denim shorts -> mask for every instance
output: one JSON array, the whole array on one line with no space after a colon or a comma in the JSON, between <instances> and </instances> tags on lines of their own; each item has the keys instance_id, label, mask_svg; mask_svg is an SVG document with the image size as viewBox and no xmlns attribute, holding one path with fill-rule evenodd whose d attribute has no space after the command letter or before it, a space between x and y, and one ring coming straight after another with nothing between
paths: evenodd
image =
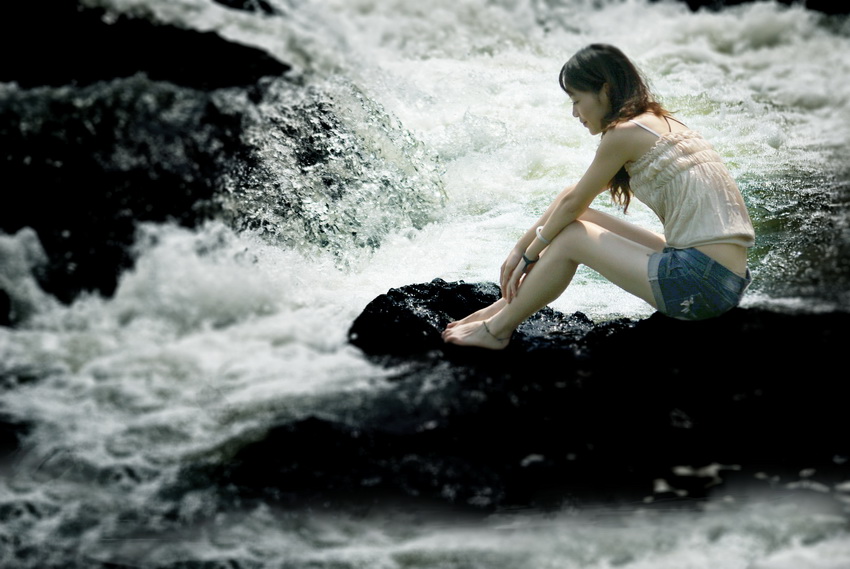
<instances>
[{"instance_id":1,"label":"denim shorts","mask_svg":"<svg viewBox=\"0 0 850 569\"><path fill-rule=\"evenodd\" d=\"M649 279L659 312L673 318L685 320L699 320L719 316L738 305L752 280L748 269L745 277L740 276L695 248L679 249L668 247L659 253L655 253L650 256L648 265Z\"/></svg>"}]
</instances>

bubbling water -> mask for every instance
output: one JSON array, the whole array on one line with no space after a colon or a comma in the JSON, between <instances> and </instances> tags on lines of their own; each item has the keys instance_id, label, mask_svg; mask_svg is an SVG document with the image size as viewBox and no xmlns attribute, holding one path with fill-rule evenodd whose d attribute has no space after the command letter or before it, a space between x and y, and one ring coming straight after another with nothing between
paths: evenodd
<instances>
[{"instance_id":1,"label":"bubbling water","mask_svg":"<svg viewBox=\"0 0 850 569\"><path fill-rule=\"evenodd\" d=\"M0 480L0 565L39 549L79 559L152 566L189 560L249 567L517 567L722 567L748 569L836 569L850 560L845 516L820 503L786 502L779 493L746 505L717 496L695 512L593 511L516 514L464 528L462 524L400 517L357 519L280 513L266 506L247 511L225 511L209 489L180 479L186 464L226 462L235 450L262 436L270 422L315 414L331 419L349 419L392 371L374 366L346 342L347 328L368 302L391 287L433 280L494 281L503 258L559 190L581 176L599 144L574 120L556 77L561 65L575 50L594 40L617 44L644 69L664 104L714 143L740 184L760 234L750 260L757 280L747 304L835 306L822 287L805 288L822 275L814 258L837 259L844 211L830 188L836 154L846 150L850 117L850 33L802 8L763 3L693 14L681 3L636 0L595 2L436 0L428 4L404 1L273 0L279 16L234 12L210 0L98 0L118 11L144 9L161 19L262 48L296 67L291 77L268 79L262 101L254 105L227 91L217 94L229 104L242 105L259 166L251 172L234 172L225 191L230 218L193 230L158 223L141 227L134 268L122 275L114 297L85 296L62 307L37 288L31 267L44 254L27 234L0 238L5 278L29 316L16 330L0 328L0 371L12 384L3 392L3 407L34 425L24 448ZM567 312L580 310L595 319L648 316L652 309L584 268L554 307ZM656 230L661 226L649 209L635 202L626 218ZM312 159L289 132L318 137ZM622 216L603 194L593 206ZM846 500L847 489L829 488L821 494ZM33 554L31 567L50 565Z\"/></svg>"}]
</instances>

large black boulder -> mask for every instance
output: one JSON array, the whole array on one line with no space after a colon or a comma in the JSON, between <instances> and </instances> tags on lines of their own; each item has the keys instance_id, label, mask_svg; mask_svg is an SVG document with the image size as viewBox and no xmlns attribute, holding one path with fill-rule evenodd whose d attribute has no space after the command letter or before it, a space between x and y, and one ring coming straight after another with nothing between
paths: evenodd
<instances>
[{"instance_id":1,"label":"large black boulder","mask_svg":"<svg viewBox=\"0 0 850 569\"><path fill-rule=\"evenodd\" d=\"M5 3L0 28L0 49L7 55L0 69L0 82L14 82L22 87L75 85L79 86L143 73L155 81L167 81L175 84L202 90L252 85L262 76L279 76L290 68L259 48L233 43L213 32L199 32L156 21L155 17L140 7L130 14L112 12L75 0L31 0Z\"/></svg>"},{"instance_id":2,"label":"large black boulder","mask_svg":"<svg viewBox=\"0 0 850 569\"><path fill-rule=\"evenodd\" d=\"M71 0L42 0L35 2L13 2L6 6L0 29L0 45L9 56L0 68L0 173L7 205L0 209L0 231L12 235L26 227L35 230L49 260L37 276L44 291L67 303L86 290L110 296L122 271L133 265L132 248L140 222L173 222L193 227L217 215L215 193L221 191L224 172L247 157L241 136L243 110L215 96L222 89L239 90L250 99L267 76L281 77L290 68L259 49L234 43L211 32L199 32L157 22L148 14L118 15ZM0 292L0 324L15 324L7 290Z\"/></svg>"},{"instance_id":3,"label":"large black boulder","mask_svg":"<svg viewBox=\"0 0 850 569\"><path fill-rule=\"evenodd\" d=\"M70 301L83 290L111 294L122 271L132 265L131 248L138 223L149 221L171 221L191 227L214 215L214 193L229 159L237 159L241 150L239 139L240 116L215 106L208 94L137 76L79 88L43 88L36 90L11 90L0 94L0 170L10 202L0 210L0 231L11 235L26 227L35 230L48 258L47 268L40 274L42 287L62 301Z\"/></svg>"},{"instance_id":4,"label":"large black boulder","mask_svg":"<svg viewBox=\"0 0 850 569\"><path fill-rule=\"evenodd\" d=\"M350 339L369 358L391 370L393 379L370 394L353 399L348 415L282 419L256 442L246 445L212 475L214 480L244 497L270 498L290 506L386 505L415 500L477 510L560 507L569 503L620 503L662 498L698 500L725 486L759 484L765 479L791 481L803 470L830 484L850 474L850 424L835 371L843 348L842 331L850 322L848 314L792 315L742 307L709 322L679 322L657 314L642 320L625 319L596 323L579 313L568 316L546 308L523 324L506 350L497 352L443 345L439 334L445 324L497 299L496 285L436 282L392 289L371 302L351 326Z\"/></svg>"}]
</instances>

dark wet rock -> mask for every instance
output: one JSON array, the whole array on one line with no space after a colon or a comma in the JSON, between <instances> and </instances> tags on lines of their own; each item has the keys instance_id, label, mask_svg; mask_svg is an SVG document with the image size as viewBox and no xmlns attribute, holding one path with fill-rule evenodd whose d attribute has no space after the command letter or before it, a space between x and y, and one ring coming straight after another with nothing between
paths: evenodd
<instances>
[{"instance_id":1,"label":"dark wet rock","mask_svg":"<svg viewBox=\"0 0 850 569\"><path fill-rule=\"evenodd\" d=\"M500 365L507 364L514 354L526 354L530 357L546 357L545 352L556 352L559 358L581 358L585 351L587 335L608 334L612 331L633 326L634 322L623 319L596 325L582 313L567 315L545 308L530 318L520 326L507 349L500 353L463 350L442 343L441 333L448 323L485 307L498 299L499 289L494 283L480 283L448 282L437 280L431 283L417 284L391 290L373 300L353 323L349 333L350 342L370 355L392 361L397 358L427 354L433 350L439 350L461 360L485 358L500 361ZM527 365L524 357L518 366ZM538 367L546 368L546 362L541 362ZM381 330L387 330L386 334L377 333Z\"/></svg>"},{"instance_id":2,"label":"dark wet rock","mask_svg":"<svg viewBox=\"0 0 850 569\"><path fill-rule=\"evenodd\" d=\"M131 14L117 14L72 0L39 0L30 2L16 1L4 5L4 16L0 28L0 49L8 55L0 69L0 82L14 82L25 88L37 86L82 85L144 73L151 79L203 90L255 84L262 76L280 76L289 68L260 49L231 42L212 32L197 32L158 22L141 8Z\"/></svg>"},{"instance_id":3,"label":"dark wet rock","mask_svg":"<svg viewBox=\"0 0 850 569\"><path fill-rule=\"evenodd\" d=\"M48 259L38 278L42 289L67 303L86 291L111 295L122 272L133 265L132 248L140 222L171 222L192 227L213 218L220 208L213 196L222 189L225 170L248 162L241 137L243 108L233 101L252 99L268 76L281 77L289 68L261 50L228 41L214 33L201 33L161 23L142 11L119 15L69 0L47 0L36 2L14 2L7 7L0 29L0 44L10 56L0 70L0 173L9 202L0 212L0 231L10 235L28 227L35 230ZM0 273L0 323L13 324L23 315L14 308L20 301ZM226 99L216 94L225 88L241 92Z\"/></svg>"},{"instance_id":4,"label":"dark wet rock","mask_svg":"<svg viewBox=\"0 0 850 569\"><path fill-rule=\"evenodd\" d=\"M292 506L383 505L411 499L478 510L561 507L568 503L633 502L649 497L699 499L733 481L756 482L759 472L784 477L796 475L804 464L825 477L847 477L850 445L846 437L850 424L834 369L838 369L848 314L794 315L740 308L710 322L679 322L657 314L647 319L594 323L582 314L565 315L546 309L521 326L508 349L497 353L442 345L438 333L446 323L496 299L496 285L437 282L392 289L369 304L351 327L351 342L398 374L387 384L356 401L347 415L307 417L274 425L263 438L242 448L211 479L244 497L259 497Z\"/></svg>"},{"instance_id":5,"label":"dark wet rock","mask_svg":"<svg viewBox=\"0 0 850 569\"><path fill-rule=\"evenodd\" d=\"M0 289L0 326L9 326L12 321L12 305L11 298L5 290Z\"/></svg>"},{"instance_id":6,"label":"dark wet rock","mask_svg":"<svg viewBox=\"0 0 850 569\"><path fill-rule=\"evenodd\" d=\"M211 33L199 33L159 23L140 7L118 15L71 1L48 0L42 3L15 2L2 23L9 33L0 37L9 52L37 42L52 46L45 61L37 53L23 65L16 57L0 70L0 175L11 198L8 207L0 209L0 232L11 236L26 228L34 229L48 259L37 278L43 290L66 304L87 292L111 296L122 273L133 266L139 226L147 222L196 227L213 219L241 232L249 228L285 245L312 243L336 254L355 248L375 248L386 234L402 227L421 227L428 222L440 189L437 176L420 170L419 149L384 112L352 91L349 99L363 112L363 118L317 89L309 89L286 73L289 68L260 50L239 45ZM17 307L30 301L19 298L0 266L0 323L14 325L26 317ZM362 207L388 208L391 212L380 226L362 223L357 212ZM263 9L264 2L229 3L236 9ZM373 131L367 142L351 123L366 124ZM258 129L268 129L269 137L257 136Z\"/></svg>"},{"instance_id":7,"label":"dark wet rock","mask_svg":"<svg viewBox=\"0 0 850 569\"><path fill-rule=\"evenodd\" d=\"M4 469L9 467L15 456L21 448L21 444L23 439L29 431L29 426L23 421L14 418L0 412L0 474L2 474Z\"/></svg>"},{"instance_id":8,"label":"dark wet rock","mask_svg":"<svg viewBox=\"0 0 850 569\"><path fill-rule=\"evenodd\" d=\"M132 265L131 248L139 222L170 221L191 227L212 216L215 211L213 196L228 159L237 159L241 151L239 139L240 116L217 106L209 94L138 76L80 88L10 89L0 93L0 173L15 201L0 211L0 230L11 235L26 227L34 229L49 259L41 276L43 289L68 302L85 290L111 294L121 271Z\"/></svg>"},{"instance_id":9,"label":"dark wet rock","mask_svg":"<svg viewBox=\"0 0 850 569\"><path fill-rule=\"evenodd\" d=\"M269 3L264 0L212 0L217 3L227 7L248 12L259 12L268 15L278 15L279 11Z\"/></svg>"},{"instance_id":10,"label":"dark wet rock","mask_svg":"<svg viewBox=\"0 0 850 569\"><path fill-rule=\"evenodd\" d=\"M808 9L830 15L842 15L850 13L850 6L845 2L838 2L834 0L807 0L804 2L800 0L775 0L780 4L788 6L803 5ZM726 8L743 4L752 3L754 0L680 0L688 5L689 8L694 11L702 9L717 11Z\"/></svg>"}]
</instances>

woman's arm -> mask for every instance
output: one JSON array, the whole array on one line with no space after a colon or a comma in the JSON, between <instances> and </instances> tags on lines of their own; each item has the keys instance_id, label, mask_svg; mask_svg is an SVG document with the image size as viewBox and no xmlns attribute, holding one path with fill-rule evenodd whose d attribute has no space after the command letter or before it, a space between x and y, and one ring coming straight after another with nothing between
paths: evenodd
<instances>
[{"instance_id":1,"label":"woman's arm","mask_svg":"<svg viewBox=\"0 0 850 569\"><path fill-rule=\"evenodd\" d=\"M625 130L615 128L608 132L603 138L591 165L576 185L559 195L544 223L541 233L542 237L550 241L565 227L574 221L586 211L594 199L603 191L614 176L630 158L632 145L631 133ZM546 245L541 240L532 239L525 251L526 256L533 259L538 257Z\"/></svg>"},{"instance_id":2,"label":"woman's arm","mask_svg":"<svg viewBox=\"0 0 850 569\"><path fill-rule=\"evenodd\" d=\"M522 258L522 256L536 238L536 231L537 227L543 226L549 218L562 199L573 190L574 185L568 187L561 191L544 212L531 227L517 242L500 269L500 282L506 281Z\"/></svg>"},{"instance_id":3,"label":"woman's arm","mask_svg":"<svg viewBox=\"0 0 850 569\"><path fill-rule=\"evenodd\" d=\"M631 129L620 129L614 128L603 137L593 161L578 183L562 191L538 221L542 223L541 237L550 242L568 225L577 219L587 210L592 202L605 188L609 182L625 163L632 158L633 142ZM537 238L536 226L525 233L502 267L501 286L504 297L510 302L518 289L520 280L526 268L526 264L522 257L535 261L548 244Z\"/></svg>"}]
</instances>

